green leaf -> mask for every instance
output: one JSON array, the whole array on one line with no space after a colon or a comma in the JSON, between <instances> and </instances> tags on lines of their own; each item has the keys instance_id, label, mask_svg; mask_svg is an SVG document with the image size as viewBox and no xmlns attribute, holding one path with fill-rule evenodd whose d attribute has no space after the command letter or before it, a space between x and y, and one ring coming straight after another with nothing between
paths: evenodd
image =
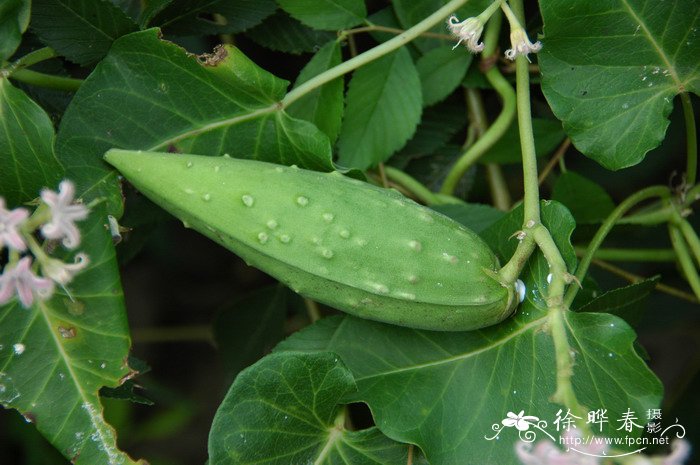
<instances>
[{"instance_id":1,"label":"green leaf","mask_svg":"<svg viewBox=\"0 0 700 465\"><path fill-rule=\"evenodd\" d=\"M567 206L579 224L591 224L601 222L614 210L615 206L612 200L605 190L598 184L578 174L571 171L567 171L558 178L554 186L552 194L553 199L562 203Z\"/></svg>"},{"instance_id":2,"label":"green leaf","mask_svg":"<svg viewBox=\"0 0 700 465\"><path fill-rule=\"evenodd\" d=\"M230 34L244 31L260 23L275 12L277 6L274 0L174 0L163 6L161 1L157 2L153 11L147 8L142 19L143 25L160 26L166 33L175 35Z\"/></svg>"},{"instance_id":3,"label":"green leaf","mask_svg":"<svg viewBox=\"0 0 700 465\"><path fill-rule=\"evenodd\" d=\"M96 62L106 55L114 40L139 28L121 9L106 0L33 0L32 5L32 29L46 45L51 47L70 60L83 66Z\"/></svg>"},{"instance_id":4,"label":"green leaf","mask_svg":"<svg viewBox=\"0 0 700 465\"><path fill-rule=\"evenodd\" d=\"M431 208L457 221L478 234L480 234L505 216L505 213L488 205L472 203L466 204L451 204L430 206Z\"/></svg>"},{"instance_id":5,"label":"green leaf","mask_svg":"<svg viewBox=\"0 0 700 465\"><path fill-rule=\"evenodd\" d=\"M461 130L467 125L466 106L450 101L424 109L421 121L414 135L402 149L391 160L392 165L403 169L410 160L430 155L443 147Z\"/></svg>"},{"instance_id":6,"label":"green leaf","mask_svg":"<svg viewBox=\"0 0 700 465\"><path fill-rule=\"evenodd\" d=\"M326 136L310 123L294 119L279 109L277 103L283 96L288 83L261 69L234 47L221 48L202 63L172 43L158 39L158 30L153 29L128 35L115 42L111 51L80 88L62 121L57 140L57 151L62 158L69 156L81 161L74 168L99 182L90 186L90 197L107 197L110 201L110 209L117 217L121 209L121 199L114 171L102 162L102 156L110 147L144 150L157 149L211 155L229 154L234 157L250 158L328 171L333 169L329 142Z\"/></svg>"},{"instance_id":7,"label":"green leaf","mask_svg":"<svg viewBox=\"0 0 700 465\"><path fill-rule=\"evenodd\" d=\"M576 309L577 312L601 312L610 313L622 318L630 324L633 325L639 322L643 312L642 303L655 288L657 284L660 280L660 276L657 276L620 288L608 291L582 306Z\"/></svg>"},{"instance_id":8,"label":"green leaf","mask_svg":"<svg viewBox=\"0 0 700 465\"><path fill-rule=\"evenodd\" d=\"M392 0L392 4L397 17L401 25L405 29L409 29L436 11L449 2L449 0ZM461 20L478 15L489 6L491 0L475 0L469 2L464 6L457 10L456 14ZM439 39L429 38L419 38L413 42L422 52L426 52L434 48L456 43L456 42ZM443 23L432 28L431 32L449 35L449 31ZM469 53L462 49L462 53L466 54Z\"/></svg>"},{"instance_id":9,"label":"green leaf","mask_svg":"<svg viewBox=\"0 0 700 465\"><path fill-rule=\"evenodd\" d=\"M329 137L331 143L335 142L339 134L342 121L344 106L344 82L342 78L338 78L307 94L289 107L289 114L294 117L312 122ZM295 84L296 87L342 62L340 43L334 39L322 47L302 70Z\"/></svg>"},{"instance_id":10,"label":"green leaf","mask_svg":"<svg viewBox=\"0 0 700 465\"><path fill-rule=\"evenodd\" d=\"M247 31L246 35L262 46L272 50L293 54L310 53L317 51L324 44L337 38L337 34L331 32L314 30L304 25L280 9L278 12L268 18L261 24Z\"/></svg>"},{"instance_id":11,"label":"green leaf","mask_svg":"<svg viewBox=\"0 0 700 465\"><path fill-rule=\"evenodd\" d=\"M56 187L63 174L63 168L55 156L53 148L54 130L51 120L44 110L27 96L24 92L12 86L8 79L0 79L0 152L0 194L10 207L37 198L42 187Z\"/></svg>"},{"instance_id":12,"label":"green leaf","mask_svg":"<svg viewBox=\"0 0 700 465\"><path fill-rule=\"evenodd\" d=\"M0 5L0 63L12 56L21 41L23 33L27 28L30 18L30 0L4 0Z\"/></svg>"},{"instance_id":13,"label":"green leaf","mask_svg":"<svg viewBox=\"0 0 700 465\"><path fill-rule=\"evenodd\" d=\"M226 374L232 379L242 370L251 365L269 352L284 337L284 323L286 315L286 303L287 291L282 285L275 285L256 290L224 308L218 315L213 325L216 344L220 352Z\"/></svg>"},{"instance_id":14,"label":"green leaf","mask_svg":"<svg viewBox=\"0 0 700 465\"><path fill-rule=\"evenodd\" d=\"M479 161L483 163L514 164L518 164L522 163L522 157L520 147L520 135L517 121L514 121L508 131L493 145ZM536 156L539 157L545 156L550 153L564 140L565 136L560 123L554 119L533 118L532 123L536 149Z\"/></svg>"},{"instance_id":15,"label":"green leaf","mask_svg":"<svg viewBox=\"0 0 700 465\"><path fill-rule=\"evenodd\" d=\"M448 47L441 47L429 51L417 61L416 66L421 82L424 106L430 106L443 100L459 87L472 61L473 55L462 50L453 50Z\"/></svg>"},{"instance_id":16,"label":"green leaf","mask_svg":"<svg viewBox=\"0 0 700 465\"><path fill-rule=\"evenodd\" d=\"M347 167L365 169L387 160L395 151L401 148L414 133L421 117L422 103L420 80L410 55L403 46L396 51L377 60L361 68L354 73L349 85L346 113L338 143L340 164Z\"/></svg>"},{"instance_id":17,"label":"green leaf","mask_svg":"<svg viewBox=\"0 0 700 465\"><path fill-rule=\"evenodd\" d=\"M209 438L209 465L240 465L252 463L270 465L304 464L331 465L405 465L407 457L407 447L387 439L375 428L358 431L349 431L344 428L339 401L345 395L356 390L352 375L334 353L305 354L286 352L266 357L240 374L226 396L215 416Z\"/></svg>"},{"instance_id":18,"label":"green leaf","mask_svg":"<svg viewBox=\"0 0 700 465\"><path fill-rule=\"evenodd\" d=\"M134 464L132 460L117 448L115 431L104 421L98 392L102 386L117 387L131 372L126 362L130 344L127 323L111 237L104 232L105 214L103 204L94 207L88 219L79 224L82 234L81 251L90 257L90 265L69 284L70 294L59 289L50 300L37 302L29 309L22 308L15 301L0 307L0 345L4 348L0 353L0 400L3 406L19 410L59 450L76 464L92 465L97 463Z\"/></svg>"},{"instance_id":19,"label":"green leaf","mask_svg":"<svg viewBox=\"0 0 700 465\"><path fill-rule=\"evenodd\" d=\"M278 0L279 5L291 15L303 23L315 29L328 30L336 30L349 28L362 22L367 15L364 0Z\"/></svg>"},{"instance_id":20,"label":"green leaf","mask_svg":"<svg viewBox=\"0 0 700 465\"><path fill-rule=\"evenodd\" d=\"M560 406L549 401L556 388L554 349L551 337L546 329L548 320L546 311L529 300L521 308L516 317L498 326L479 331L463 333L440 333L407 329L349 317L328 318L297 334L280 346L281 350L335 351L345 362L357 381L358 393L349 399L368 403L382 432L394 440L418 444L432 464L455 465L477 463L520 464L512 452L518 435L510 431L503 432L497 441L487 441L484 436L493 436L492 424L499 424L509 411L522 411L545 420L551 425ZM621 320L608 314L566 313L568 337L576 356L573 384L579 400L592 409L607 408L610 417L619 416L629 408L639 413L657 406L661 398L662 385L633 350L634 332ZM614 424L602 433L610 437L621 437ZM547 430L556 437L556 430Z\"/></svg>"},{"instance_id":21,"label":"green leaf","mask_svg":"<svg viewBox=\"0 0 700 465\"><path fill-rule=\"evenodd\" d=\"M672 0L661 2L650 0L629 0L594 2L572 2L565 0L541 0L540 6L544 22L543 48L538 58L542 74L542 89L556 116L563 121L565 130L578 150L607 168L614 170L631 166L641 162L647 152L660 144L664 137L674 96L682 91L700 93L699 45L697 3L693 0Z\"/></svg>"}]
</instances>

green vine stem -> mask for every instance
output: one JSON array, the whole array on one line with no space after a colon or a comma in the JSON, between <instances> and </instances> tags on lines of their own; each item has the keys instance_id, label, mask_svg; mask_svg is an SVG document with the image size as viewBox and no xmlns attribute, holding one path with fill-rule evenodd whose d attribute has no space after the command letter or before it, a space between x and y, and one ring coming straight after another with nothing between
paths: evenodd
<instances>
[{"instance_id":1,"label":"green vine stem","mask_svg":"<svg viewBox=\"0 0 700 465\"><path fill-rule=\"evenodd\" d=\"M22 82L32 85L59 90L73 92L77 91L83 81L80 79L51 75L38 72L26 69L18 69L12 73L11 77L16 80Z\"/></svg>"},{"instance_id":2,"label":"green vine stem","mask_svg":"<svg viewBox=\"0 0 700 465\"><path fill-rule=\"evenodd\" d=\"M485 132L457 161L448 174L440 190L444 194L452 194L461 178L467 170L477 162L479 158L483 155L503 136L510 126L515 115L516 107L516 97L511 85L503 76L497 67L493 66L485 74L486 78L498 94L504 104L501 112L491 126ZM484 41L485 47L483 54L484 59L489 60L495 54L500 31L501 17L500 13L495 13L487 25Z\"/></svg>"},{"instance_id":3,"label":"green vine stem","mask_svg":"<svg viewBox=\"0 0 700 465\"><path fill-rule=\"evenodd\" d=\"M504 211L508 211L512 203L511 195L499 164L489 163L486 166L487 177L492 200L495 207L500 210ZM474 132L481 138L488 129L488 119L486 114L482 97L479 90L467 88L465 94L470 119L472 123L469 128L474 128Z\"/></svg>"},{"instance_id":4,"label":"green vine stem","mask_svg":"<svg viewBox=\"0 0 700 465\"><path fill-rule=\"evenodd\" d=\"M653 226L667 223L672 220L674 209L672 206L668 205L665 206L661 205L660 207L650 211L642 212L622 218L617 221L617 224L622 225L632 225Z\"/></svg>"},{"instance_id":5,"label":"green vine stem","mask_svg":"<svg viewBox=\"0 0 700 465\"><path fill-rule=\"evenodd\" d=\"M679 263L691 288L697 297L700 299L700 277L696 268L693 263L690 253L690 251L677 224L669 223L668 227L671 241L673 247L676 252Z\"/></svg>"},{"instance_id":6,"label":"green vine stem","mask_svg":"<svg viewBox=\"0 0 700 465\"><path fill-rule=\"evenodd\" d=\"M680 94L686 127L687 158L686 179L687 184L692 186L696 183L697 169L698 146L697 145L697 132L694 113L690 96L686 91Z\"/></svg>"},{"instance_id":7,"label":"green vine stem","mask_svg":"<svg viewBox=\"0 0 700 465\"><path fill-rule=\"evenodd\" d=\"M415 198L428 205L443 203L438 199L434 193L421 183L406 173L396 168L385 165L384 169L387 177L391 180L399 184L412 194Z\"/></svg>"},{"instance_id":8,"label":"green vine stem","mask_svg":"<svg viewBox=\"0 0 700 465\"><path fill-rule=\"evenodd\" d=\"M58 56L54 49L48 47L44 47L33 51L21 57L2 70L2 76L8 77L17 71L31 66L35 64Z\"/></svg>"},{"instance_id":9,"label":"green vine stem","mask_svg":"<svg viewBox=\"0 0 700 465\"><path fill-rule=\"evenodd\" d=\"M677 223L678 227L689 247L695 259L696 263L700 266L700 239L690 223L686 220L681 217Z\"/></svg>"},{"instance_id":10,"label":"green vine stem","mask_svg":"<svg viewBox=\"0 0 700 465\"><path fill-rule=\"evenodd\" d=\"M642 249L600 248L595 253L594 258L597 259L618 262L674 262L676 258L675 252L671 249ZM585 255L586 247L578 246L574 246L577 255L581 256Z\"/></svg>"},{"instance_id":11,"label":"green vine stem","mask_svg":"<svg viewBox=\"0 0 700 465\"><path fill-rule=\"evenodd\" d=\"M552 398L553 401L565 406L582 419L577 421L577 425L583 432L588 432L588 426L585 422L585 411L577 399L572 383L574 362L566 326L566 314L568 307L564 302L564 294L565 288L571 277L567 272L566 264L548 229L541 224L540 211L538 172L531 113L529 63L525 56L518 55L516 59L516 97L522 156L524 189L524 219L523 232L525 238L532 237L544 255L551 268L552 278L547 294L547 302L549 310L549 328L553 340L555 353L557 386ZM522 0L511 0L510 5L517 22L524 25L525 15ZM523 240L517 249L522 247L526 240ZM501 5L507 9L506 4Z\"/></svg>"},{"instance_id":12,"label":"green vine stem","mask_svg":"<svg viewBox=\"0 0 700 465\"><path fill-rule=\"evenodd\" d=\"M606 219L600 227L589 244L585 254L582 258L577 268L575 277L580 283L586 274L590 265L591 261L610 231L625 213L638 204L649 199L656 198L668 199L671 193L668 188L664 186L652 186L641 190L630 196L617 206ZM566 293L565 304L569 307L576 296L579 289L577 286L571 286Z\"/></svg>"},{"instance_id":13,"label":"green vine stem","mask_svg":"<svg viewBox=\"0 0 700 465\"><path fill-rule=\"evenodd\" d=\"M469 0L453 0L405 32L375 47L316 76L288 93L280 103L281 108L286 108L300 98L319 87L395 50L408 43L442 22L446 17L465 4Z\"/></svg>"}]
</instances>

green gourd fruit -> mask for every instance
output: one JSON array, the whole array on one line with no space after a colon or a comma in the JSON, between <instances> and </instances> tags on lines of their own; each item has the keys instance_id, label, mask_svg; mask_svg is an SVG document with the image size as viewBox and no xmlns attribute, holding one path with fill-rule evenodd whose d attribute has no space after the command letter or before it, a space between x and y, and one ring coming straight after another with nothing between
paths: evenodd
<instances>
[{"instance_id":1,"label":"green gourd fruit","mask_svg":"<svg viewBox=\"0 0 700 465\"><path fill-rule=\"evenodd\" d=\"M344 176L338 172L324 173L263 162L222 157L116 150L108 151L104 158L146 196L189 226L234 252L248 263L271 275L302 295L359 317L413 328L444 331L465 331L496 324L509 316L517 305L514 285L500 283L497 273L499 261L485 243L473 232L445 216L419 205L394 191L380 188Z\"/></svg>"}]
</instances>

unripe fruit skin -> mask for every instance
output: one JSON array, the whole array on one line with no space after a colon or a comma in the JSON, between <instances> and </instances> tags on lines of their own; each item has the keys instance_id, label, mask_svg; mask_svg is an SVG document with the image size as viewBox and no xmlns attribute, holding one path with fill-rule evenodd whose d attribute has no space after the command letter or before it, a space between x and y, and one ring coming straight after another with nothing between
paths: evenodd
<instances>
[{"instance_id":1,"label":"unripe fruit skin","mask_svg":"<svg viewBox=\"0 0 700 465\"><path fill-rule=\"evenodd\" d=\"M324 173L262 162L221 157L111 150L105 156L138 190L189 226L234 252L249 263L283 282L297 293L359 317L413 328L443 331L467 331L496 324L510 315L517 304L512 286L501 284L497 278L498 261L486 244L474 233L445 216L419 205L396 192L348 178L337 172Z\"/></svg>"}]
</instances>

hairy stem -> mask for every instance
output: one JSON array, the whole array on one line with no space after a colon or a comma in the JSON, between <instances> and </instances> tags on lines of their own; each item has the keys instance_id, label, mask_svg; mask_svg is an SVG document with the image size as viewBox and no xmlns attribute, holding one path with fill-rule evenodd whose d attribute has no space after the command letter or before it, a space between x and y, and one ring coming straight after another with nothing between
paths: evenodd
<instances>
[{"instance_id":1,"label":"hairy stem","mask_svg":"<svg viewBox=\"0 0 700 465\"><path fill-rule=\"evenodd\" d=\"M686 91L680 94L686 127L687 162L686 173L687 178L686 180L688 185L694 185L697 178L697 159L698 155L697 136L697 132L694 113L691 100L689 95Z\"/></svg>"},{"instance_id":2,"label":"hairy stem","mask_svg":"<svg viewBox=\"0 0 700 465\"><path fill-rule=\"evenodd\" d=\"M285 108L303 96L321 86L393 51L408 43L441 22L454 11L465 4L469 0L452 0L433 14L403 33L369 50L322 73L289 92L281 101L281 107Z\"/></svg>"},{"instance_id":3,"label":"hairy stem","mask_svg":"<svg viewBox=\"0 0 700 465\"><path fill-rule=\"evenodd\" d=\"M579 264L575 275L579 282L583 280L587 272L593 257L602 244L604 240L615 225L624 214L636 205L646 200L653 198L659 198L666 199L670 194L669 188L662 186L652 186L637 192L626 199L613 210L600 227L589 244L585 254L582 258ZM569 307L575 298L578 291L578 286L571 286L567 292L565 300L566 305Z\"/></svg>"}]
</instances>

